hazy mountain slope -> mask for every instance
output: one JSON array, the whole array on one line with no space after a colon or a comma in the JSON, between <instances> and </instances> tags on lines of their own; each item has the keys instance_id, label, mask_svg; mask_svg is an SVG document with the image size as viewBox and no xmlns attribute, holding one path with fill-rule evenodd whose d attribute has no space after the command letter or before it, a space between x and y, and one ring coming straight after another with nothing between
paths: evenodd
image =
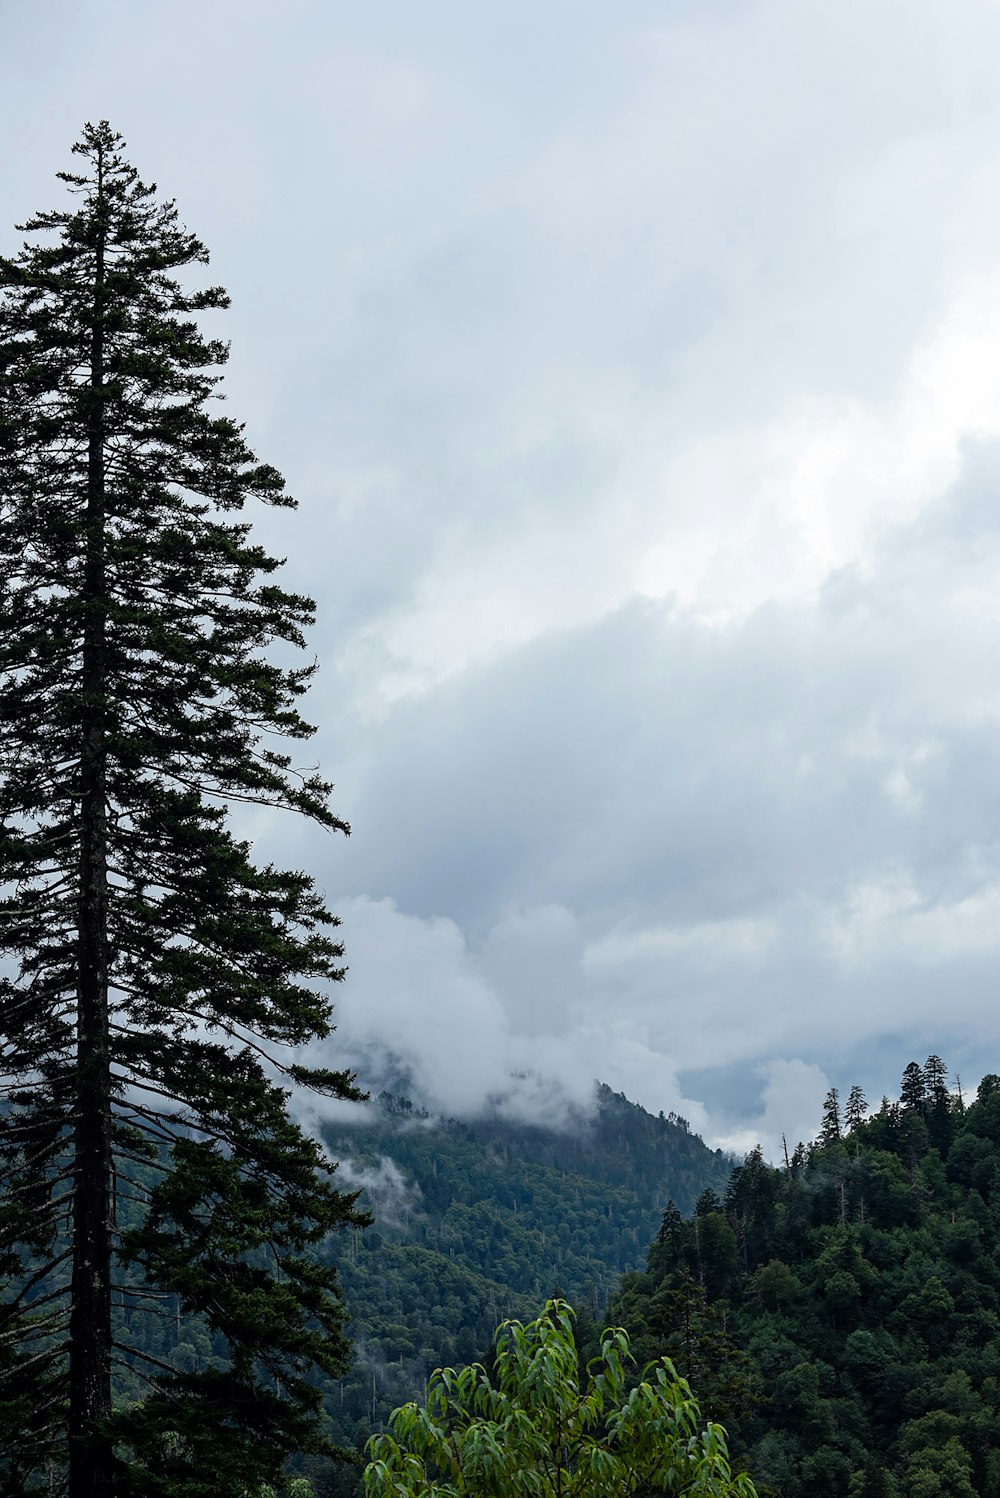
<instances>
[{"instance_id":1,"label":"hazy mountain slope","mask_svg":"<svg viewBox=\"0 0 1000 1498\"><path fill-rule=\"evenodd\" d=\"M412 1395L434 1365L472 1360L488 1347L497 1320L507 1314L533 1315L554 1288L600 1315L621 1274L640 1265L668 1197L689 1211L705 1186L724 1192L734 1161L691 1134L684 1120L653 1116L602 1086L595 1113L563 1131L491 1117L469 1122L431 1118L398 1097L384 1095L360 1127L328 1127L324 1137L345 1176L365 1186L365 1199L377 1216L374 1228L335 1243L357 1349L354 1371L335 1390L331 1404L341 1440L360 1437L395 1405Z\"/></svg>"}]
</instances>

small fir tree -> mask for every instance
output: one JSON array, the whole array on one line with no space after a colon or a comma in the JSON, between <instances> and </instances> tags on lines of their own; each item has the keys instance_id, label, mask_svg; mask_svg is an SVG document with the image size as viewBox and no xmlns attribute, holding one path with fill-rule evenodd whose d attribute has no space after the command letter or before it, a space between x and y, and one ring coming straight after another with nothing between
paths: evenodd
<instances>
[{"instance_id":1,"label":"small fir tree","mask_svg":"<svg viewBox=\"0 0 1000 1498\"><path fill-rule=\"evenodd\" d=\"M848 1099L845 1109L844 1121L846 1132L849 1134L854 1132L862 1123L869 1110L869 1106L862 1088L859 1084L853 1084L850 1090Z\"/></svg>"},{"instance_id":2,"label":"small fir tree","mask_svg":"<svg viewBox=\"0 0 1000 1498\"><path fill-rule=\"evenodd\" d=\"M948 1098L948 1069L942 1058L933 1054L927 1057L923 1069L923 1077L925 1085L927 1098L932 1104L943 1097Z\"/></svg>"},{"instance_id":3,"label":"small fir tree","mask_svg":"<svg viewBox=\"0 0 1000 1498\"><path fill-rule=\"evenodd\" d=\"M915 1061L907 1064L902 1074L899 1103L902 1110L923 1110L928 1096L927 1082L923 1068Z\"/></svg>"},{"instance_id":4,"label":"small fir tree","mask_svg":"<svg viewBox=\"0 0 1000 1498\"><path fill-rule=\"evenodd\" d=\"M0 938L12 965L0 988L0 1052L5 1100L0 1118L0 1271L9 1286L0 1314L0 1483L5 1494L68 1490L71 1498L132 1494L235 1497L274 1477L290 1449L319 1447L315 1369L339 1375L346 1352L336 1278L310 1252L334 1227L358 1219L318 1145L288 1117L289 1085L304 1082L337 1098L358 1097L348 1073L299 1068L286 1050L331 1032L328 986L342 975L335 923L306 874L257 864L227 823L229 802L293 809L332 830L348 830L328 805L329 786L280 747L312 733L296 708L313 668L281 669L265 658L272 641L300 647L314 605L274 583L277 562L251 541L247 524L225 519L251 499L290 507L277 471L254 460L238 426L209 407L227 347L199 332L195 314L228 305L220 287L191 292L177 275L208 254L124 159L121 138L104 122L83 130L76 172L60 174L75 201L24 226L32 239L0 268ZM204 1328L216 1356L198 1372L131 1351L125 1326L157 1310L157 1294ZM150 1389L145 1404L112 1414L112 1368L123 1364Z\"/></svg>"},{"instance_id":5,"label":"small fir tree","mask_svg":"<svg viewBox=\"0 0 1000 1498\"><path fill-rule=\"evenodd\" d=\"M839 1093L837 1087L832 1087L825 1098L818 1142L822 1146L828 1146L840 1140L842 1136L839 1101Z\"/></svg>"}]
</instances>

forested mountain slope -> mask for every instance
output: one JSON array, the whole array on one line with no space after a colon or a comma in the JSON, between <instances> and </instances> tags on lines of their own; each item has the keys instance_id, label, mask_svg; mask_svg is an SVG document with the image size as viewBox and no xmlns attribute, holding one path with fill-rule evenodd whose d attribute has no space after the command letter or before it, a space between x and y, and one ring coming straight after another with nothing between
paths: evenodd
<instances>
[{"instance_id":1,"label":"forested mountain slope","mask_svg":"<svg viewBox=\"0 0 1000 1498\"><path fill-rule=\"evenodd\" d=\"M935 1057L906 1067L900 1096L864 1122L865 1101L852 1091L849 1126L842 1125L836 1093L829 1096L820 1141L775 1170L755 1150L735 1172L722 1200L706 1193L689 1222L670 1206L650 1250L646 1272L627 1276L608 1313L631 1329L640 1358L668 1352L694 1384L707 1412L729 1426L734 1454L744 1459L761 1492L788 1498L933 1498L997 1498L1000 1493L1000 1078L987 1075L970 1105L948 1090L944 1063Z\"/></svg>"},{"instance_id":2,"label":"forested mountain slope","mask_svg":"<svg viewBox=\"0 0 1000 1498\"><path fill-rule=\"evenodd\" d=\"M724 1190L734 1162L693 1135L683 1119L653 1115L601 1086L594 1115L577 1119L573 1128L557 1130L491 1117L472 1122L430 1118L399 1098L383 1094L364 1125L326 1131L326 1142L349 1178L367 1184L363 1203L375 1211L375 1227L332 1242L341 1273L355 1346L354 1370L333 1390L332 1409L340 1440L358 1440L417 1390L434 1365L472 1361L489 1347L497 1321L507 1314L532 1317L555 1289L600 1316L621 1273L640 1265L668 1197L691 1209L704 1189Z\"/></svg>"},{"instance_id":3,"label":"forested mountain slope","mask_svg":"<svg viewBox=\"0 0 1000 1498\"><path fill-rule=\"evenodd\" d=\"M681 1118L654 1116L602 1086L593 1112L558 1130L489 1117L471 1123L429 1117L402 1098L383 1094L354 1127L328 1128L325 1142L340 1164L343 1187L365 1186L360 1205L374 1211L374 1226L329 1237L321 1254L338 1265L353 1346L352 1368L340 1381L323 1381L323 1401L336 1441L359 1450L396 1406L419 1395L434 1366L470 1362L488 1353L497 1323L508 1314L531 1320L556 1290L581 1307L584 1322L601 1317L622 1273L641 1265L666 1200L672 1197L690 1209L705 1190L725 1191L734 1158L708 1148ZM150 1388L142 1367L190 1372L228 1367L226 1344L174 1294L141 1293L141 1277L129 1270L139 1300L115 1299L116 1331L141 1360L137 1368L118 1368L114 1389L116 1407L141 1404ZM141 1225L155 1179L150 1167L133 1158L119 1161L119 1219L125 1227ZM301 1458L295 1465L312 1479L317 1498L338 1498L356 1491L361 1468L342 1468L327 1459Z\"/></svg>"}]
</instances>

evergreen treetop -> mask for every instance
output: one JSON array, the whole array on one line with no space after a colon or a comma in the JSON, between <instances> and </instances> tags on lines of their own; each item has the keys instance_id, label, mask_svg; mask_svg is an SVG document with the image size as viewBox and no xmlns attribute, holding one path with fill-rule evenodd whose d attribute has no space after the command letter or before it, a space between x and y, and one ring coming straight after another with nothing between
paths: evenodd
<instances>
[{"instance_id":1,"label":"evergreen treetop","mask_svg":"<svg viewBox=\"0 0 1000 1498\"><path fill-rule=\"evenodd\" d=\"M837 1087L832 1087L828 1092L824 1101L822 1119L819 1138L819 1143L824 1146L833 1143L841 1138L841 1124L839 1100L839 1093Z\"/></svg>"},{"instance_id":2,"label":"evergreen treetop","mask_svg":"<svg viewBox=\"0 0 1000 1498\"><path fill-rule=\"evenodd\" d=\"M902 1110L921 1110L927 1099L928 1093L925 1071L916 1061L907 1064L902 1074L899 1103Z\"/></svg>"},{"instance_id":3,"label":"evergreen treetop","mask_svg":"<svg viewBox=\"0 0 1000 1498\"><path fill-rule=\"evenodd\" d=\"M851 1133L859 1127L869 1110L867 1101L862 1088L859 1084L853 1084L850 1090L845 1110L844 1122L847 1133Z\"/></svg>"}]
</instances>

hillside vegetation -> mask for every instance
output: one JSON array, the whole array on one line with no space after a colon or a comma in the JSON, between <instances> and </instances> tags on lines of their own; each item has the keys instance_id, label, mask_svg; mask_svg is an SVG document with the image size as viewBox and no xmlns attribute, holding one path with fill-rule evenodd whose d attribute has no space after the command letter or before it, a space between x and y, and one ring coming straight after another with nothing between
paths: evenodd
<instances>
[{"instance_id":1,"label":"hillside vegetation","mask_svg":"<svg viewBox=\"0 0 1000 1498\"><path fill-rule=\"evenodd\" d=\"M697 1389L706 1414L728 1425L734 1457L744 1459L761 1492L788 1498L1000 1498L1000 1077L987 1075L970 1105L948 1088L944 1063L931 1056L925 1066L908 1065L898 1101L885 1100L871 1118L858 1089L853 1089L844 1121L835 1091L828 1097L820 1140L806 1150L800 1146L781 1169L766 1165L757 1149L735 1171L722 1197L706 1191L689 1221L670 1203L642 1273L627 1275L607 1314L630 1329L640 1360L667 1352Z\"/></svg>"},{"instance_id":2,"label":"hillside vegetation","mask_svg":"<svg viewBox=\"0 0 1000 1498\"><path fill-rule=\"evenodd\" d=\"M384 1094L364 1126L327 1131L327 1142L348 1173L368 1184L363 1202L375 1211L375 1227L331 1241L342 1279L355 1346L354 1368L332 1391L328 1402L340 1440L360 1444L403 1401L414 1396L435 1366L473 1361L490 1347L497 1322L507 1314L531 1319L549 1294L558 1292L599 1318L621 1274L642 1265L665 1199L672 1196L690 1211L704 1189L725 1190L734 1160L708 1147L677 1116L656 1117L602 1085L593 1116L578 1118L571 1129L553 1129L492 1117L470 1122L432 1118L401 1098Z\"/></svg>"}]
</instances>

